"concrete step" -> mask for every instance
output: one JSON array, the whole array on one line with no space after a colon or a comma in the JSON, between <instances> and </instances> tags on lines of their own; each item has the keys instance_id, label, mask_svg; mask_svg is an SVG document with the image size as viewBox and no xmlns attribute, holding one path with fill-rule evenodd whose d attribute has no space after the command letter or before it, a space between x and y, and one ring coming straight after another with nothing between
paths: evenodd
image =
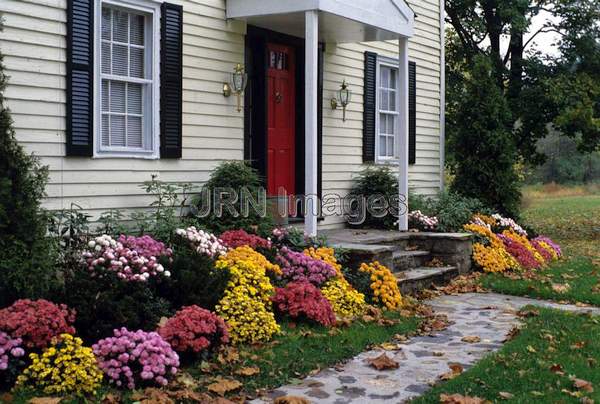
<instances>
[{"instance_id":1,"label":"concrete step","mask_svg":"<svg viewBox=\"0 0 600 404\"><path fill-rule=\"evenodd\" d=\"M395 273L398 280L398 284L402 294L411 294L417 291L426 289L431 287L434 285L442 285L446 284L459 274L458 268L455 266L445 266L441 267L420 267Z\"/></svg>"},{"instance_id":2,"label":"concrete step","mask_svg":"<svg viewBox=\"0 0 600 404\"><path fill-rule=\"evenodd\" d=\"M393 256L394 270L396 272L400 271L404 271L415 268L424 266L431 258L430 252L423 250L408 250L398 249L393 252Z\"/></svg>"}]
</instances>

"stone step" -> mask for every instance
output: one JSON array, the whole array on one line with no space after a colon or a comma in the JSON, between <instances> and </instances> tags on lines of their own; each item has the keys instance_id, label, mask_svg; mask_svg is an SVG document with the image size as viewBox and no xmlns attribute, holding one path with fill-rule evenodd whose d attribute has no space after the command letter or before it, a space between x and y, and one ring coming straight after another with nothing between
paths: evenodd
<instances>
[{"instance_id":1,"label":"stone step","mask_svg":"<svg viewBox=\"0 0 600 404\"><path fill-rule=\"evenodd\" d=\"M395 273L398 280L398 284L402 294L409 294L432 287L434 285L442 285L446 284L459 274L458 268L455 266L445 266L441 267L420 267Z\"/></svg>"},{"instance_id":2,"label":"stone step","mask_svg":"<svg viewBox=\"0 0 600 404\"><path fill-rule=\"evenodd\" d=\"M364 244L358 243L338 242L333 244L333 248L345 250L348 252L348 260L347 265L351 268L359 268L362 263L369 263L375 261L377 261L389 268L393 268L394 263L393 256L396 247L385 245Z\"/></svg>"},{"instance_id":3,"label":"stone step","mask_svg":"<svg viewBox=\"0 0 600 404\"><path fill-rule=\"evenodd\" d=\"M393 252L393 256L394 270L396 272L424 266L431 258L430 252L423 250L408 250L398 249Z\"/></svg>"}]
</instances>

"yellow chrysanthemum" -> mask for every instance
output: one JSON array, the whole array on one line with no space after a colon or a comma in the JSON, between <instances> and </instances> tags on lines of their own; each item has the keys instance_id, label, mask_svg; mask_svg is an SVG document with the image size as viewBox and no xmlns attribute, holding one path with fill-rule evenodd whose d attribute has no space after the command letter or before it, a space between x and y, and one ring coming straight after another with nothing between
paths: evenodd
<instances>
[{"instance_id":1,"label":"yellow chrysanthemum","mask_svg":"<svg viewBox=\"0 0 600 404\"><path fill-rule=\"evenodd\" d=\"M388 268L376 261L370 264L363 263L359 270L366 273L370 274L372 282L371 287L374 295L374 301L380 303L387 309L394 310L402 306L402 297L398 288L397 280Z\"/></svg>"},{"instance_id":2,"label":"yellow chrysanthemum","mask_svg":"<svg viewBox=\"0 0 600 404\"><path fill-rule=\"evenodd\" d=\"M330 303L336 315L343 317L350 317L357 316L363 313L366 306L364 294L357 291L346 281L346 279L340 276L329 280L325 284L321 289L321 291L324 296Z\"/></svg>"},{"instance_id":3,"label":"yellow chrysanthemum","mask_svg":"<svg viewBox=\"0 0 600 404\"><path fill-rule=\"evenodd\" d=\"M270 297L273 293L274 289L266 273L267 270L275 272L280 271L279 267L270 263L266 258L249 247L243 246L230 251L216 262L216 269L229 269L231 276L223 297L216 307L216 312L230 325L230 335L233 343L249 342L249 343L269 341L273 334L279 333L280 329L275 320L272 308Z\"/></svg>"},{"instance_id":4,"label":"yellow chrysanthemum","mask_svg":"<svg viewBox=\"0 0 600 404\"><path fill-rule=\"evenodd\" d=\"M54 344L44 351L41 356L34 353L30 354L32 364L17 378L17 385L31 385L42 390L46 394L55 394L59 395L74 394L80 395L87 394L95 394L102 381L103 375L97 364L96 359L91 348L83 346L82 340L69 334L62 334L59 339L54 341Z\"/></svg>"}]
</instances>

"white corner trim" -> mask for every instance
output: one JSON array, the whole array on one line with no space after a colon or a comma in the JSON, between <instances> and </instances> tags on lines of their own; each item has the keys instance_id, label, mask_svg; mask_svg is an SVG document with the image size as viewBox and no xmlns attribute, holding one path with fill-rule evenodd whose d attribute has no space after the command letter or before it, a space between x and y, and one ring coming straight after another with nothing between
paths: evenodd
<instances>
[{"instance_id":1,"label":"white corner trim","mask_svg":"<svg viewBox=\"0 0 600 404\"><path fill-rule=\"evenodd\" d=\"M440 130L440 137L439 141L440 155L440 190L444 191L446 185L445 182L445 149L446 131L445 127L446 117L445 119L446 108L445 104L446 100L446 85L445 81L446 77L445 70L446 66L445 55L445 13L444 0L440 0L440 49Z\"/></svg>"}]
</instances>

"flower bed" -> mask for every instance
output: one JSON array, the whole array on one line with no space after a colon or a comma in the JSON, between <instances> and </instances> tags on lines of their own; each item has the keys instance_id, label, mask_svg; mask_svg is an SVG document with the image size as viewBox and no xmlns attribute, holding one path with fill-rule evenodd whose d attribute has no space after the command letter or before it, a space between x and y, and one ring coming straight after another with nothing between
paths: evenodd
<instances>
[{"instance_id":1,"label":"flower bed","mask_svg":"<svg viewBox=\"0 0 600 404\"><path fill-rule=\"evenodd\" d=\"M283 288L277 288L275 294L272 298L275 307L279 312L287 315L294 319L305 319L314 321L324 326L332 326L335 322L335 316L330 303L323 295L320 290L309 282L290 282Z\"/></svg>"},{"instance_id":2,"label":"flower bed","mask_svg":"<svg viewBox=\"0 0 600 404\"><path fill-rule=\"evenodd\" d=\"M477 266L486 272L502 272L510 270L533 270L542 268L552 261L560 258L560 247L547 237L540 237L529 239L527 231L512 219L497 215L487 216L479 213L474 215L470 223L464 225L464 230L472 233L476 236L476 241L473 246L473 260Z\"/></svg>"}]
</instances>

